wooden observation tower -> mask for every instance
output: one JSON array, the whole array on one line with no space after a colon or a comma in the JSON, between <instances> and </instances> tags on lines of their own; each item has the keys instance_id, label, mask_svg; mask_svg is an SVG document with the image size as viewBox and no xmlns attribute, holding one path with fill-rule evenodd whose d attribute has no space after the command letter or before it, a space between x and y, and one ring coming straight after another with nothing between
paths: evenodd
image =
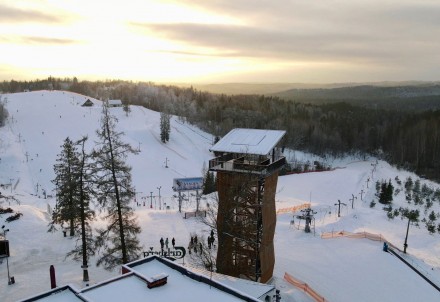
<instances>
[{"instance_id":1,"label":"wooden observation tower","mask_svg":"<svg viewBox=\"0 0 440 302\"><path fill-rule=\"evenodd\" d=\"M278 145L285 134L283 130L233 129L210 149L217 156L209 162L209 170L217 172L217 186L219 201L217 219L218 244L217 261L217 271L220 273L261 282L266 282L272 277L275 260L273 241L276 223L275 196L279 171L284 165L286 161Z\"/></svg>"}]
</instances>

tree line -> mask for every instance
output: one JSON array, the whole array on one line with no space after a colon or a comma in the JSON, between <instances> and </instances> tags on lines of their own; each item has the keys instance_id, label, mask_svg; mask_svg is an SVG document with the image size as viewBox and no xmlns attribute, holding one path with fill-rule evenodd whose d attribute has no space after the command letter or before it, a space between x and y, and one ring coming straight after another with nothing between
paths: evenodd
<instances>
[{"instance_id":1,"label":"tree line","mask_svg":"<svg viewBox=\"0 0 440 302\"><path fill-rule=\"evenodd\" d=\"M116 80L91 82L75 79L56 79L51 77L45 80L29 82L3 82L0 89L6 92L10 89L41 88L65 89L100 99L117 98L126 103L140 105L153 110L176 115L184 122L191 123L220 138L235 127L286 130L287 134L283 142L286 147L309 152L323 156L343 156L348 154L361 156L373 155L386 160L392 164L407 169L427 178L440 181L440 108L429 106L424 110L423 99L417 100L415 104L419 104L416 111L404 109L395 104L404 104L406 100L393 98L393 107L387 101L379 102L375 101L374 106L366 99L361 102L353 103L328 98L325 103L302 102L286 100L276 96L252 95L235 95L215 94L196 90L192 87L182 87L162 85L156 85L150 82L132 82ZM430 96L430 105L432 100L434 96Z\"/></svg>"}]
</instances>

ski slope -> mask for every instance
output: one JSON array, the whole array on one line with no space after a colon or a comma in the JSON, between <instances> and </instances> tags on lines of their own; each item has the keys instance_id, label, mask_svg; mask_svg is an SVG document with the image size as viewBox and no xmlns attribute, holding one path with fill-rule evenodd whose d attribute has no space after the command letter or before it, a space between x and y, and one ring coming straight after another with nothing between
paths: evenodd
<instances>
[{"instance_id":1,"label":"ski slope","mask_svg":"<svg viewBox=\"0 0 440 302\"><path fill-rule=\"evenodd\" d=\"M364 161L352 158L331 161L334 171L290 175L279 178L276 199L277 210L310 202L315 212L315 234L305 234L296 221L291 225L292 213L278 214L275 238L276 261L273 281L282 292L283 301L313 301L310 297L283 280L286 272L306 282L330 302L347 301L440 301L440 293L393 256L382 251L382 243L361 239L320 239L320 233L343 230L353 232L365 231L381 234L396 246L402 247L406 229L406 221L399 218L389 221L379 203L372 209L369 204L374 197L376 180L412 177L417 178L414 174L396 169L379 160L374 170L375 158ZM90 98L95 103L94 107L80 107L89 97L62 91L37 91L4 95L2 99L10 115L6 125L0 129L0 184L6 185L0 189L3 195L14 195L21 203L9 205L16 211L23 213L22 219L9 223L4 222L8 214L0 215L0 223L10 230L7 234L11 249L9 261L10 274L16 279L15 285L7 285L7 273L5 260L0 266L0 301L16 301L50 289L49 266L55 265L58 285L70 284L83 288L81 264L65 258L65 254L75 245L74 239L63 237L62 232L47 233L47 225L56 199L50 197L45 199L43 191L53 196L54 162L64 140L67 136L74 140L88 135L87 149L93 148L101 114L101 102ZM158 246L160 237L176 238L176 244L187 245L191 232L203 230L204 226L194 218L184 220L177 210L177 201L172 190L173 178L201 176L203 168L213 156L208 150L212 143L212 136L172 117L170 140L166 145L160 142L159 113L137 106L130 106L131 112L127 115L122 108L111 108L110 112L118 118L118 130L125 132L125 141L140 151L138 155L130 155L128 162L132 167L132 178L137 194L133 203L142 231L139 239L146 249ZM429 235L424 227L411 226L407 259L440 286L440 234ZM96 260L91 258L89 272L92 284L120 274L118 270L109 272L95 266ZM195 199L191 196L183 205L184 211L195 208ZM341 217L337 217L337 199L348 205L341 208ZM392 203L405 205L404 196L398 195ZM307 154L291 151L297 157L311 158ZM349 199L356 196L353 210ZM440 213L439 203L432 208ZM98 219L94 226L104 223ZM425 181L433 187L439 185Z\"/></svg>"}]
</instances>

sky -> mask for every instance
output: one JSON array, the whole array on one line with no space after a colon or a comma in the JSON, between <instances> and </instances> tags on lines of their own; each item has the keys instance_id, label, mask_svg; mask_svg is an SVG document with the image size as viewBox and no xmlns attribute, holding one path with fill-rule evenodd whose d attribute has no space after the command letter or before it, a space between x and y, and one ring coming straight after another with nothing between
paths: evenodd
<instances>
[{"instance_id":1,"label":"sky","mask_svg":"<svg viewBox=\"0 0 440 302\"><path fill-rule=\"evenodd\" d=\"M207 83L245 82L254 83L321 83L399 81L440 81L440 2L436 0L211 0L36 0L0 0L0 80L77 76L80 80L117 79L160 82Z\"/></svg>"}]
</instances>

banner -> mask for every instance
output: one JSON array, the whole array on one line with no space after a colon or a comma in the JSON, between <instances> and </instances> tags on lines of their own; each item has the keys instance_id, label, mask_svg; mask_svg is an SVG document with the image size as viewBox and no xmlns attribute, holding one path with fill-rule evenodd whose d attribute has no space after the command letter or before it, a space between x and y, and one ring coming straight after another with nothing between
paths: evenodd
<instances>
[{"instance_id":1,"label":"banner","mask_svg":"<svg viewBox=\"0 0 440 302\"><path fill-rule=\"evenodd\" d=\"M147 257L151 255L156 255L162 257L172 257L176 259L180 259L184 257L186 255L186 251L184 247L175 246L174 249L163 249L159 251L154 251L152 247L150 247L150 251L144 251L143 254L144 257Z\"/></svg>"},{"instance_id":2,"label":"banner","mask_svg":"<svg viewBox=\"0 0 440 302\"><path fill-rule=\"evenodd\" d=\"M177 192L181 191L196 190L201 190L203 186L203 177L194 177L190 178L177 178L173 179L173 190Z\"/></svg>"}]
</instances>

